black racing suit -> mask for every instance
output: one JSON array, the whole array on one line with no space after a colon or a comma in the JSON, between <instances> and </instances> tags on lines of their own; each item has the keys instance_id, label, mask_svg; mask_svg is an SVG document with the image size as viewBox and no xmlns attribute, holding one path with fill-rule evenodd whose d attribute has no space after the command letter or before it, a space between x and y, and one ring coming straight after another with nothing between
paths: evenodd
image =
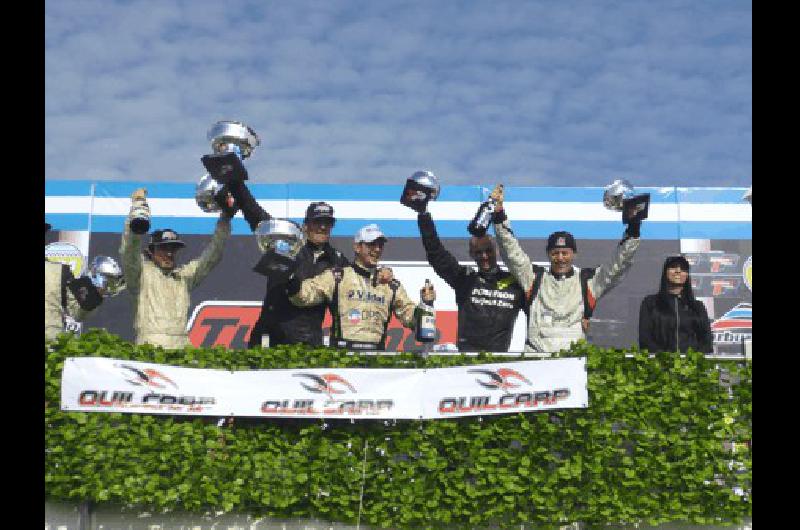
<instances>
[{"instance_id":1,"label":"black racing suit","mask_svg":"<svg viewBox=\"0 0 800 530\"><path fill-rule=\"evenodd\" d=\"M289 301L286 291L286 284L292 272L301 280L313 277L334 266L345 266L349 263L342 253L335 249L328 243L318 246L307 242L301 249L295 259L296 269L287 271L285 267L273 266L276 262L271 253L264 254L252 270L266 276L266 291L259 317L251 332L248 347L260 346L263 334L269 334L269 345L302 343L314 346L323 346L322 322L325 314L326 303L310 307L297 307ZM242 181L228 183L230 191L253 232L261 221L269 220L271 216L258 204Z\"/></svg>"},{"instance_id":2,"label":"black racing suit","mask_svg":"<svg viewBox=\"0 0 800 530\"><path fill-rule=\"evenodd\" d=\"M514 325L521 308L527 314L527 306L523 289L509 272L498 267L489 272L477 271L471 267L459 265L457 259L443 247L440 241L430 214L426 212L418 215L418 223L428 262L442 279L455 290L458 313L458 333L457 346L460 351L477 351L504 352L509 350Z\"/></svg>"}]
</instances>

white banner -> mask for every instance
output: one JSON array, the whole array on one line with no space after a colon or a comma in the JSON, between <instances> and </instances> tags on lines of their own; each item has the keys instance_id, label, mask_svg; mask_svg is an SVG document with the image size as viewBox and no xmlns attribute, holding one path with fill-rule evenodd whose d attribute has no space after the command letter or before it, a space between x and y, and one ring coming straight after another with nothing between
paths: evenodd
<instances>
[{"instance_id":1,"label":"white banner","mask_svg":"<svg viewBox=\"0 0 800 530\"><path fill-rule=\"evenodd\" d=\"M436 369L338 369L332 368L231 371L188 368L114 359L81 357L66 359L62 374L61 409L67 411L148 413L157 414L216 416L380 419L428 419L588 407L586 358L574 358L511 362Z\"/></svg>"}]
</instances>

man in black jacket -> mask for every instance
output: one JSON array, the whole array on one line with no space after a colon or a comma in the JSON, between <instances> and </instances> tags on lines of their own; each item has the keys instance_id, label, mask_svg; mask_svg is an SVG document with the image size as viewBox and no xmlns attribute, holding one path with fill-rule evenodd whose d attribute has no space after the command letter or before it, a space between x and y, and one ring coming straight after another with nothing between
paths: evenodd
<instances>
[{"instance_id":1,"label":"man in black jacket","mask_svg":"<svg viewBox=\"0 0 800 530\"><path fill-rule=\"evenodd\" d=\"M266 277L266 292L259 317L251 332L248 347L301 343L316 346L323 346L322 324L326 306L322 304L310 307L297 307L289 301L286 291L286 284L292 272L300 280L313 277L334 266L342 267L350 264L342 253L332 247L329 242L331 231L335 221L333 208L325 202L313 202L307 208L303 225L306 242L295 258L296 268L292 271L282 267L274 267L274 256L269 252L263 255L253 270ZM272 216L260 207L242 180L228 183L229 190L253 231L264 221L268 221Z\"/></svg>"},{"instance_id":2,"label":"man in black jacket","mask_svg":"<svg viewBox=\"0 0 800 530\"><path fill-rule=\"evenodd\" d=\"M495 243L489 235L471 237L469 243L470 256L475 260L478 270L460 265L455 257L445 249L439 238L430 214L426 211L418 214L418 223L428 262L442 279L455 290L458 313L458 333L457 346L460 351L477 351L504 352L509 350L514 325L521 308L527 314L527 305L524 291L511 274L497 265L497 251Z\"/></svg>"}]
</instances>

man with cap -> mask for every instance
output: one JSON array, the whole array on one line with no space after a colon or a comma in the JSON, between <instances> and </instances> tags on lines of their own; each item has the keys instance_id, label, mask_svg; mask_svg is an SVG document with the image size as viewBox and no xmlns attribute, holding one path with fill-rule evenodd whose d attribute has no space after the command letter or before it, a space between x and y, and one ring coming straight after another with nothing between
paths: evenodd
<instances>
[{"instance_id":1,"label":"man with cap","mask_svg":"<svg viewBox=\"0 0 800 530\"><path fill-rule=\"evenodd\" d=\"M325 313L325 304L299 308L290 302L286 293L286 283L292 273L301 280L315 276L335 266L342 267L348 264L346 257L328 242L335 222L333 207L324 202L313 202L307 207L302 227L305 243L295 257L293 271L278 265L272 252L266 252L252 270L266 277L266 291L259 317L251 331L248 343L249 347L302 343L313 346L323 346L322 324ZM259 224L273 218L256 201L242 180L228 183L230 192L254 233Z\"/></svg>"},{"instance_id":2,"label":"man with cap","mask_svg":"<svg viewBox=\"0 0 800 530\"><path fill-rule=\"evenodd\" d=\"M88 278L74 278L70 266L66 264L50 261L45 257L45 341L54 340L61 332L65 331L68 319L72 319L79 322L83 320L102 303L103 292L96 287ZM51 225L45 221L45 234L51 229Z\"/></svg>"},{"instance_id":3,"label":"man with cap","mask_svg":"<svg viewBox=\"0 0 800 530\"><path fill-rule=\"evenodd\" d=\"M141 251L141 236L131 230L130 223L136 210L147 207L145 189L141 188L133 192L131 212L126 219L119 250L122 261L126 286L132 297L135 340L137 344L147 343L168 348L182 348L190 345L186 331L190 301L190 291L197 287L221 260L224 243L231 233L231 222L229 213L221 213L210 242L198 258L178 267L176 263L177 252L186 245L176 231L167 228L152 232L147 250Z\"/></svg>"},{"instance_id":4,"label":"man with cap","mask_svg":"<svg viewBox=\"0 0 800 530\"><path fill-rule=\"evenodd\" d=\"M415 311L418 305L410 299L400 282L379 270L378 266L387 238L376 224L370 224L357 231L353 246L355 257L352 265L330 269L314 277L303 280L296 276L291 277L287 285L287 293L291 302L302 307L328 303L332 315L331 346L359 350L384 350L387 328L393 313L404 326L413 329L415 324ZM436 294L432 288L420 291L424 302L432 306Z\"/></svg>"},{"instance_id":5,"label":"man with cap","mask_svg":"<svg viewBox=\"0 0 800 530\"><path fill-rule=\"evenodd\" d=\"M454 289L458 311L458 323L457 346L459 351L478 351L501 352L509 351L513 329L520 309L527 312L526 294L510 272L498 266L496 245L490 235L472 236L469 241L469 253L478 268L460 265L455 257L445 249L440 240L430 213L424 211L418 214L418 224L428 262L439 276Z\"/></svg>"},{"instance_id":6,"label":"man with cap","mask_svg":"<svg viewBox=\"0 0 800 530\"><path fill-rule=\"evenodd\" d=\"M594 268L580 268L572 266L577 247L575 239L569 232L557 231L549 236L546 249L550 263L550 269L534 265L515 238L503 207L503 185L497 185L490 196L496 201L495 212L492 219L501 255L512 273L525 291L529 308L528 328L524 351L547 356L564 349L568 349L572 343L585 338L589 320L598 300L617 284L631 266L634 255L640 244L640 221L629 223L622 239L616 248L611 263Z\"/></svg>"}]
</instances>

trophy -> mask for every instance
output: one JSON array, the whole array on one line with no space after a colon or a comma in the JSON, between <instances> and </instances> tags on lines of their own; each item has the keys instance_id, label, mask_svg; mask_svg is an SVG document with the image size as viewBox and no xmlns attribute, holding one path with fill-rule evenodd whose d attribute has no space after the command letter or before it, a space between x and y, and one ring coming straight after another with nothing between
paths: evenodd
<instances>
[{"instance_id":1,"label":"trophy","mask_svg":"<svg viewBox=\"0 0 800 530\"><path fill-rule=\"evenodd\" d=\"M260 143L258 135L249 127L243 123L236 121L225 120L215 123L206 135L211 142L213 154L205 155L201 158L203 164L211 176L218 182L223 185L231 181L247 180L248 176L242 161L250 156L252 152Z\"/></svg>"},{"instance_id":2,"label":"trophy","mask_svg":"<svg viewBox=\"0 0 800 530\"><path fill-rule=\"evenodd\" d=\"M496 200L490 196L488 200L482 203L479 207L474 217L468 225L467 229L470 234L477 237L481 237L485 235L491 222L496 206Z\"/></svg>"},{"instance_id":3,"label":"trophy","mask_svg":"<svg viewBox=\"0 0 800 530\"><path fill-rule=\"evenodd\" d=\"M603 196L603 203L606 208L610 210L622 212L622 220L624 224L629 224L632 222L639 222L648 216L650 197L649 193L634 195L634 189L631 183L626 180L618 179L606 187Z\"/></svg>"},{"instance_id":4,"label":"trophy","mask_svg":"<svg viewBox=\"0 0 800 530\"><path fill-rule=\"evenodd\" d=\"M88 278L98 291L102 292L103 297L113 297L120 293L125 287L123 274L121 269L117 262L112 258L105 256L96 256L90 266L88 273Z\"/></svg>"},{"instance_id":5,"label":"trophy","mask_svg":"<svg viewBox=\"0 0 800 530\"><path fill-rule=\"evenodd\" d=\"M429 200L435 200L439 197L440 188L439 179L430 171L425 170L415 172L412 176L408 178L400 199L401 204L405 205L419 213L425 213Z\"/></svg>"},{"instance_id":6,"label":"trophy","mask_svg":"<svg viewBox=\"0 0 800 530\"><path fill-rule=\"evenodd\" d=\"M130 228L132 232L139 235L146 234L150 228L150 217L151 215L149 206L146 201L146 198L142 197L133 201L130 224Z\"/></svg>"},{"instance_id":7,"label":"trophy","mask_svg":"<svg viewBox=\"0 0 800 530\"><path fill-rule=\"evenodd\" d=\"M254 233L256 237L258 246L262 253L269 256L267 268L286 271L292 268L296 256L305 242L303 231L297 223L286 219L272 218L260 222Z\"/></svg>"},{"instance_id":8,"label":"trophy","mask_svg":"<svg viewBox=\"0 0 800 530\"><path fill-rule=\"evenodd\" d=\"M218 212L222 209L221 205L227 196L227 190L225 186L216 181L210 174L206 173L200 180L196 187L195 198L198 205L205 213L213 213Z\"/></svg>"}]
</instances>

